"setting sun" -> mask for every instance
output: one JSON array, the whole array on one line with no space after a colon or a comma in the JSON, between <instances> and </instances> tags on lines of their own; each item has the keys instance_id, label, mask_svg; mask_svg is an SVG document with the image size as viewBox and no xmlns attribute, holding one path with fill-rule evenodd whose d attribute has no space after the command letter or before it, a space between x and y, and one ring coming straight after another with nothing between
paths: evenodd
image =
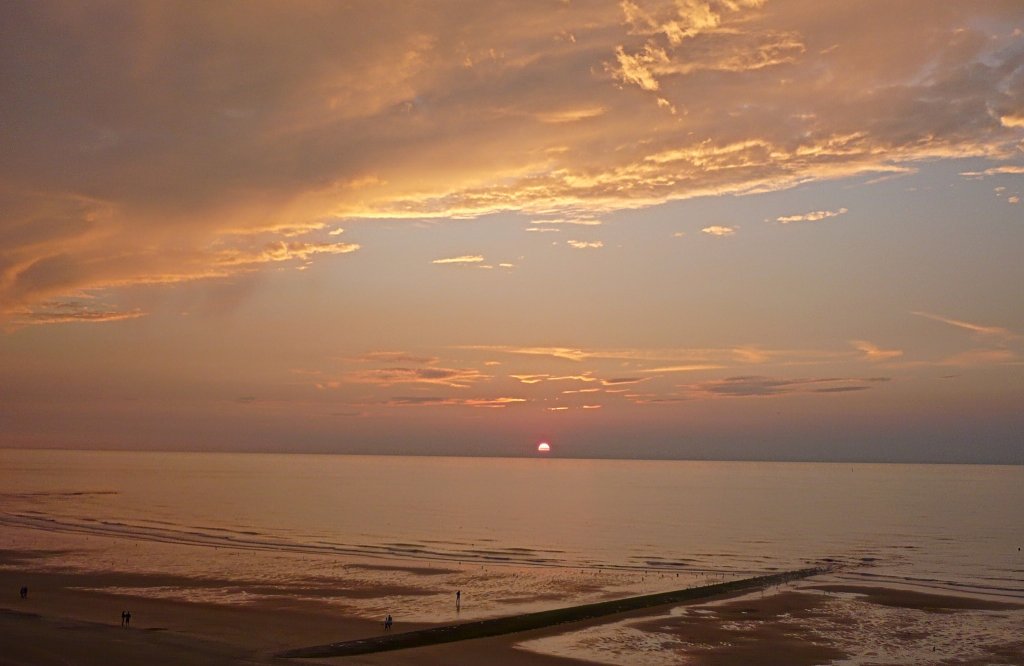
<instances>
[{"instance_id":1,"label":"setting sun","mask_svg":"<svg viewBox=\"0 0 1024 666\"><path fill-rule=\"evenodd\" d=\"M1 664L271 663L361 655L371 663L960 663L1024 665L1024 306L1024 0L524 0L277 1L0 0L0 646Z\"/></svg>"}]
</instances>

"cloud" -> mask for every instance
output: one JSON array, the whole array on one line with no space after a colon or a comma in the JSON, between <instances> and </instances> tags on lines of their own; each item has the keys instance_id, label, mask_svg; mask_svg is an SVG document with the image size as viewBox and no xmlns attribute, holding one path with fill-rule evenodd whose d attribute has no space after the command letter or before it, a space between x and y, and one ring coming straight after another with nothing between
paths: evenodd
<instances>
[{"instance_id":1,"label":"cloud","mask_svg":"<svg viewBox=\"0 0 1024 666\"><path fill-rule=\"evenodd\" d=\"M697 0L558 4L488 3L473 5L409 1L400 13L374 2L316 4L310 8L268 4L237 11L209 2L183 15L149 3L123 3L92 13L73 3L0 4L4 107L0 177L0 308L7 316L70 297L131 287L221 278L287 261L323 260L346 249L324 245L336 223L375 219L473 218L510 210L532 217L598 219L605 213L703 196L774 191L815 181L909 173L922 161L967 157L1005 161L1016 156L1022 138L1020 70L1024 56L1012 38L989 28L1024 22L1020 3L967 3L906 0L887 6L884 22L860 2L822 12L808 1Z\"/></svg>"},{"instance_id":2,"label":"cloud","mask_svg":"<svg viewBox=\"0 0 1024 666\"><path fill-rule=\"evenodd\" d=\"M763 376L738 376L719 380L701 383L683 387L696 394L708 397L768 397L796 393L839 393L864 390L871 387L864 384L866 380L850 378L808 378L788 379Z\"/></svg>"},{"instance_id":3,"label":"cloud","mask_svg":"<svg viewBox=\"0 0 1024 666\"><path fill-rule=\"evenodd\" d=\"M346 254L356 251L361 248L358 244L342 243L315 243L275 241L254 250L234 248L218 251L215 260L218 265L231 266L245 266L255 264L296 260L306 260L316 254Z\"/></svg>"},{"instance_id":4,"label":"cloud","mask_svg":"<svg viewBox=\"0 0 1024 666\"><path fill-rule=\"evenodd\" d=\"M572 247L576 249L598 249L604 247L603 241L591 241L569 240L566 242Z\"/></svg>"},{"instance_id":5,"label":"cloud","mask_svg":"<svg viewBox=\"0 0 1024 666\"><path fill-rule=\"evenodd\" d=\"M708 364L691 364L683 365L661 366L653 368L639 370L640 372L649 373L667 373L694 372L719 369L726 367L718 364Z\"/></svg>"},{"instance_id":6,"label":"cloud","mask_svg":"<svg viewBox=\"0 0 1024 666\"><path fill-rule=\"evenodd\" d=\"M436 363L439 359L433 356L418 356L399 351L371 351L363 354L353 359L359 361L393 363L411 363L429 365Z\"/></svg>"},{"instance_id":7,"label":"cloud","mask_svg":"<svg viewBox=\"0 0 1024 666\"><path fill-rule=\"evenodd\" d=\"M72 301L56 302L44 302L33 309L13 313L11 323L14 327L37 324L80 323L94 323L118 321L142 317L147 314L139 309L125 310L109 309L86 302Z\"/></svg>"},{"instance_id":8,"label":"cloud","mask_svg":"<svg viewBox=\"0 0 1024 666\"><path fill-rule=\"evenodd\" d=\"M543 374L536 374L532 375L522 374L511 374L509 376L524 384L533 384L540 383L548 379L551 375Z\"/></svg>"},{"instance_id":9,"label":"cloud","mask_svg":"<svg viewBox=\"0 0 1024 666\"><path fill-rule=\"evenodd\" d=\"M648 37L640 48L630 49L620 46L616 50L616 63L611 69L614 76L626 84L633 84L646 91L660 90L662 79L706 70L736 72L756 70L792 61L804 51L804 46L795 34L770 31L752 31L722 26L733 18L738 26L742 25L740 11L747 9L757 9L764 3L760 0L735 0L725 3L704 2L699 0L682 3L636 2L626 0L621 5L632 34Z\"/></svg>"},{"instance_id":10,"label":"cloud","mask_svg":"<svg viewBox=\"0 0 1024 666\"><path fill-rule=\"evenodd\" d=\"M536 113L537 117L541 122L558 124L565 123L570 123L595 118L604 114L606 109L600 106L592 106L556 111L542 112Z\"/></svg>"},{"instance_id":11,"label":"cloud","mask_svg":"<svg viewBox=\"0 0 1024 666\"><path fill-rule=\"evenodd\" d=\"M476 383L491 378L475 369L453 369L437 367L420 367L416 368L402 367L389 367L377 369L361 371L348 375L345 379L350 382L365 383L387 386L398 384L427 384L439 385L456 388L464 388Z\"/></svg>"},{"instance_id":12,"label":"cloud","mask_svg":"<svg viewBox=\"0 0 1024 666\"><path fill-rule=\"evenodd\" d=\"M599 381L588 372L580 375L569 375L553 376L549 378L549 381L574 381L587 383L597 381Z\"/></svg>"},{"instance_id":13,"label":"cloud","mask_svg":"<svg viewBox=\"0 0 1024 666\"><path fill-rule=\"evenodd\" d=\"M843 393L867 390L870 386L844 386L840 387L830 387L815 389L811 391L815 393Z\"/></svg>"},{"instance_id":14,"label":"cloud","mask_svg":"<svg viewBox=\"0 0 1024 666\"><path fill-rule=\"evenodd\" d=\"M546 219L535 219L531 220L531 224L536 225L568 225L591 226L599 226L603 224L601 220L593 217L584 216L578 217L565 217Z\"/></svg>"},{"instance_id":15,"label":"cloud","mask_svg":"<svg viewBox=\"0 0 1024 666\"><path fill-rule=\"evenodd\" d=\"M706 234L714 236L723 237L731 236L735 234L735 229L731 227L725 226L714 225L703 228L701 231Z\"/></svg>"},{"instance_id":16,"label":"cloud","mask_svg":"<svg viewBox=\"0 0 1024 666\"><path fill-rule=\"evenodd\" d=\"M480 255L463 255L455 257L438 259L433 260L431 263L436 264L476 264L484 261L484 257Z\"/></svg>"},{"instance_id":17,"label":"cloud","mask_svg":"<svg viewBox=\"0 0 1024 666\"><path fill-rule=\"evenodd\" d=\"M1024 113L1015 113L1011 114L1007 114L1000 117L1000 121L1004 127L1013 128L1024 128Z\"/></svg>"},{"instance_id":18,"label":"cloud","mask_svg":"<svg viewBox=\"0 0 1024 666\"><path fill-rule=\"evenodd\" d=\"M498 346L474 345L472 346L463 346L462 349L466 349L498 352L518 355L539 356L547 356L567 360L576 361L580 361L590 357L589 353L579 349L564 347L516 347Z\"/></svg>"},{"instance_id":19,"label":"cloud","mask_svg":"<svg viewBox=\"0 0 1024 666\"><path fill-rule=\"evenodd\" d=\"M607 361L612 360L628 361L635 366L654 364L651 368L638 367L637 371L646 373L667 372L680 372L729 367L739 364L748 365L770 364L775 365L810 365L849 360L857 356L855 352L814 349L770 349L752 346L745 346L718 348L670 349L620 348L602 349L586 349L567 347L525 347L490 345L468 345L456 347L460 349L528 356L545 356L578 362L589 360Z\"/></svg>"},{"instance_id":20,"label":"cloud","mask_svg":"<svg viewBox=\"0 0 1024 666\"><path fill-rule=\"evenodd\" d=\"M980 171L960 172L962 176L974 178L997 175L1019 175L1024 174L1024 166L1012 165L1001 165Z\"/></svg>"},{"instance_id":21,"label":"cloud","mask_svg":"<svg viewBox=\"0 0 1024 666\"><path fill-rule=\"evenodd\" d=\"M844 207L834 211L823 210L815 211L799 215L794 215L777 217L776 221L783 224L787 224L795 222L811 222L839 216L847 213L848 209Z\"/></svg>"},{"instance_id":22,"label":"cloud","mask_svg":"<svg viewBox=\"0 0 1024 666\"><path fill-rule=\"evenodd\" d=\"M650 377L621 377L619 378L613 378L600 381L603 386L610 386L629 385L641 383L650 380Z\"/></svg>"},{"instance_id":23,"label":"cloud","mask_svg":"<svg viewBox=\"0 0 1024 666\"><path fill-rule=\"evenodd\" d=\"M850 344L860 351L864 353L866 359L870 361L884 361L901 356L904 352L901 350L887 350L881 349L872 343L861 340L853 340Z\"/></svg>"},{"instance_id":24,"label":"cloud","mask_svg":"<svg viewBox=\"0 0 1024 666\"><path fill-rule=\"evenodd\" d=\"M486 408L503 408L527 401L522 398L508 397L484 398L460 398L429 396L399 396L388 399L385 404L389 406L452 406Z\"/></svg>"},{"instance_id":25,"label":"cloud","mask_svg":"<svg viewBox=\"0 0 1024 666\"><path fill-rule=\"evenodd\" d=\"M1006 341L1019 340L1022 336L1013 332L1006 328L995 326L987 326L942 316L922 311L913 311L911 314L943 323L960 329L969 331L979 337Z\"/></svg>"},{"instance_id":26,"label":"cloud","mask_svg":"<svg viewBox=\"0 0 1024 666\"><path fill-rule=\"evenodd\" d=\"M513 374L509 376L524 384L534 384L544 382L573 381L584 382L599 381L588 373L580 375L567 375L553 376L549 374Z\"/></svg>"}]
</instances>

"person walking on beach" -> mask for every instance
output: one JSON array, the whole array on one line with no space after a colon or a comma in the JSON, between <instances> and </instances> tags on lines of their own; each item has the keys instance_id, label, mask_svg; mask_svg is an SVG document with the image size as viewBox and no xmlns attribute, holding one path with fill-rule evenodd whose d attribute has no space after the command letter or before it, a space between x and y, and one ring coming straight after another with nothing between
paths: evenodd
<instances>
[{"instance_id":1,"label":"person walking on beach","mask_svg":"<svg viewBox=\"0 0 1024 666\"><path fill-rule=\"evenodd\" d=\"M385 619L384 626L385 630L388 631L391 629L393 622L392 615L388 614Z\"/></svg>"},{"instance_id":2,"label":"person walking on beach","mask_svg":"<svg viewBox=\"0 0 1024 666\"><path fill-rule=\"evenodd\" d=\"M124 610L121 617L122 621L121 626L126 629L129 625L131 617L131 613L127 610Z\"/></svg>"},{"instance_id":3,"label":"person walking on beach","mask_svg":"<svg viewBox=\"0 0 1024 666\"><path fill-rule=\"evenodd\" d=\"M23 599L27 599L28 593L28 587L23 585L20 589L20 598Z\"/></svg>"},{"instance_id":4,"label":"person walking on beach","mask_svg":"<svg viewBox=\"0 0 1024 666\"><path fill-rule=\"evenodd\" d=\"M457 611L460 610L461 604L461 590L456 591L456 607Z\"/></svg>"}]
</instances>

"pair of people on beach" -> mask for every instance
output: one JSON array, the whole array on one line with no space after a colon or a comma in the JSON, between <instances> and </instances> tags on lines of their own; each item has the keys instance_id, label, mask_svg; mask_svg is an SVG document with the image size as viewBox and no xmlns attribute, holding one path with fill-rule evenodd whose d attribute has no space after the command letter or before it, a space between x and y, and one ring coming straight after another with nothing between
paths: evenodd
<instances>
[{"instance_id":1,"label":"pair of people on beach","mask_svg":"<svg viewBox=\"0 0 1024 666\"><path fill-rule=\"evenodd\" d=\"M391 629L393 622L392 616L388 613L384 622L384 628L386 631Z\"/></svg>"},{"instance_id":2,"label":"pair of people on beach","mask_svg":"<svg viewBox=\"0 0 1024 666\"><path fill-rule=\"evenodd\" d=\"M126 628L130 625L131 614L128 610L124 610L121 615L121 626Z\"/></svg>"}]
</instances>

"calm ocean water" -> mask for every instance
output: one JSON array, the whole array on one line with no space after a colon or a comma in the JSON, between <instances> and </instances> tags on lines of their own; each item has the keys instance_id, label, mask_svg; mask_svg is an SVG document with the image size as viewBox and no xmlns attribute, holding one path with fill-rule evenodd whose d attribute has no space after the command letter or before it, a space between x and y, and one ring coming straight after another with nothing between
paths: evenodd
<instances>
[{"instance_id":1,"label":"calm ocean water","mask_svg":"<svg viewBox=\"0 0 1024 666\"><path fill-rule=\"evenodd\" d=\"M88 452L0 450L0 524L16 529L3 543L6 548L81 547L49 561L49 566L126 570L204 577L243 576L282 583L319 567L322 574L339 561L379 562L418 561L425 565L542 571L602 572L662 579L669 588L677 577L737 576L798 567L825 560L851 565L840 574L848 579L905 583L922 587L1024 597L1024 467L992 466L829 464L227 454ZM182 557L185 550L206 555Z\"/></svg>"}]
</instances>

